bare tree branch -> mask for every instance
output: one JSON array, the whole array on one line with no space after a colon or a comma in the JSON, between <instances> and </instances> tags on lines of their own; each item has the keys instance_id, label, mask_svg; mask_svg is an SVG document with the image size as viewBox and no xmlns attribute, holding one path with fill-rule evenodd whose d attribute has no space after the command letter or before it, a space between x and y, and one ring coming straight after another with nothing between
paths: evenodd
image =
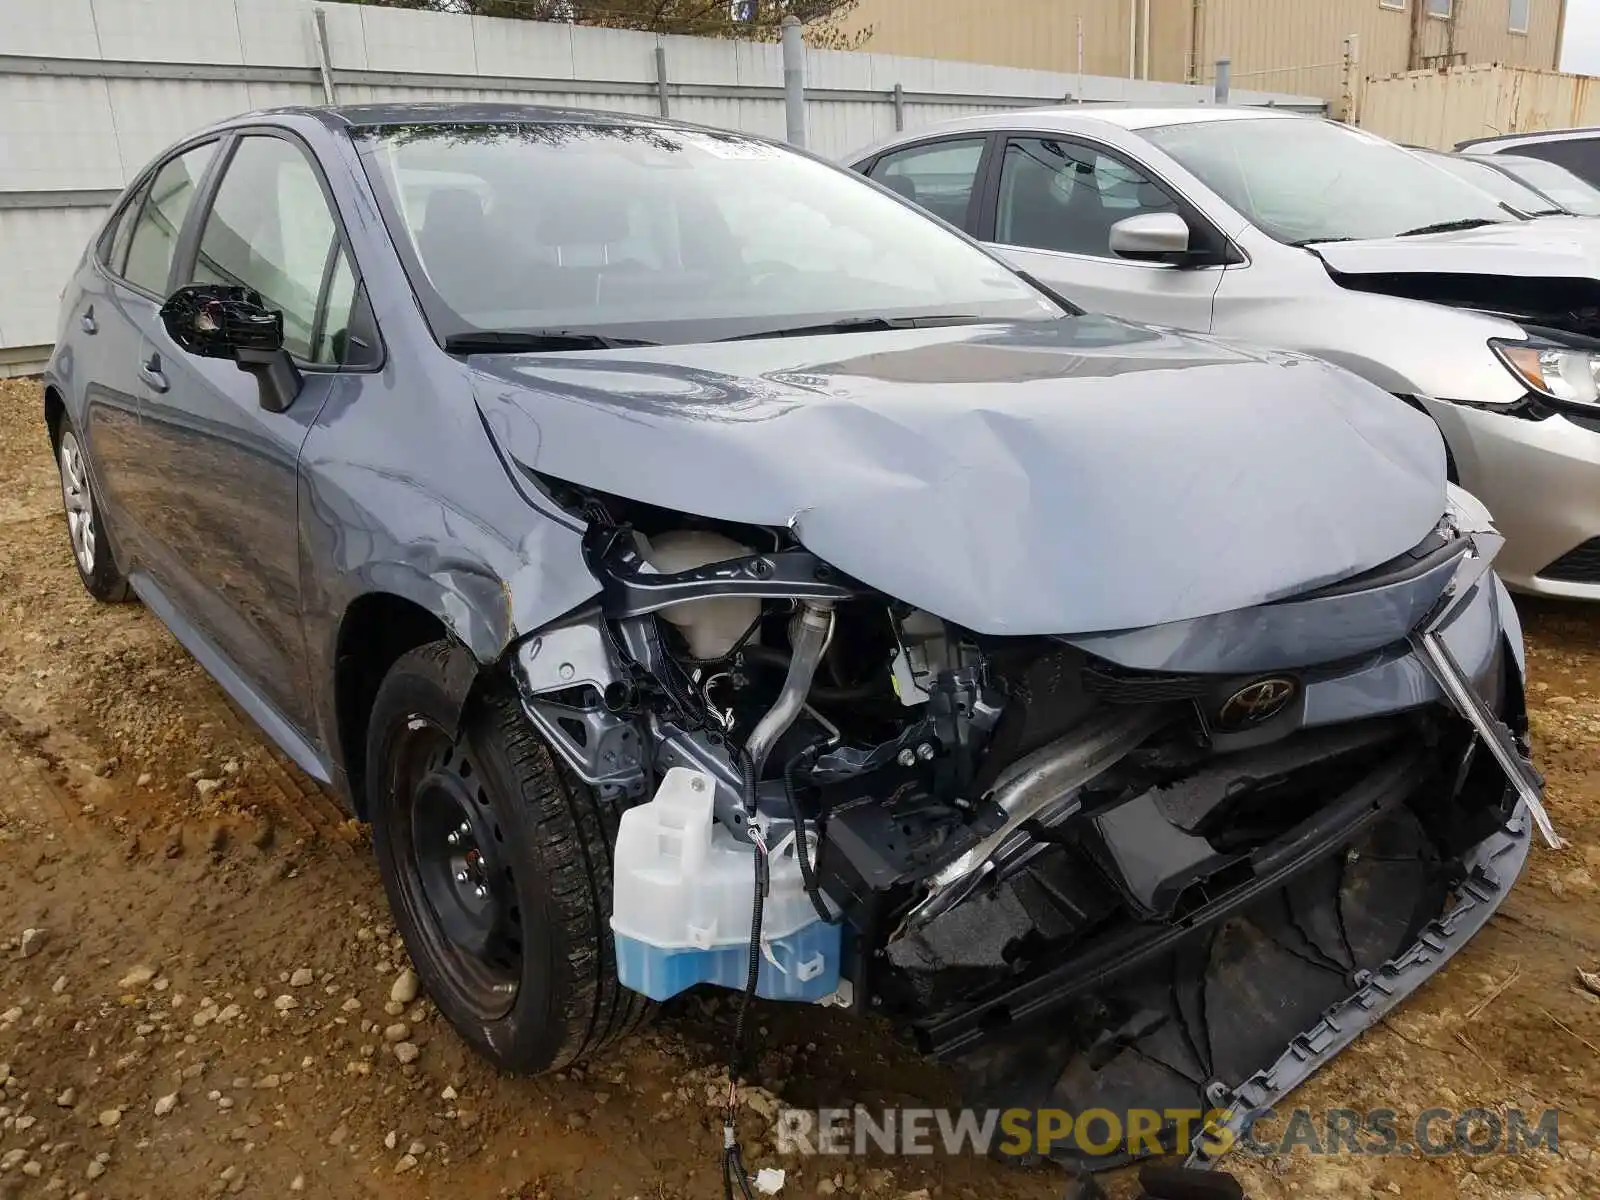
<instances>
[{"instance_id":1,"label":"bare tree branch","mask_svg":"<svg viewBox=\"0 0 1600 1200\"><path fill-rule=\"evenodd\" d=\"M728 0L343 0L386 7L531 20L561 22L662 33L772 41L779 39L784 18L792 14L802 22L808 44L828 49L855 49L865 44L872 31L846 29L844 19L858 7L859 0L755 0L751 3L735 3Z\"/></svg>"}]
</instances>

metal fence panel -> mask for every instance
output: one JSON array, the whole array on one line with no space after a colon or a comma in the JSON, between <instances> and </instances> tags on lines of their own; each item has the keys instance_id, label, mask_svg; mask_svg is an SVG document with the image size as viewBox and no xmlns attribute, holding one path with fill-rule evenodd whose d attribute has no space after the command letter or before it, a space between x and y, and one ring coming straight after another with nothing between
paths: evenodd
<instances>
[{"instance_id":1,"label":"metal fence panel","mask_svg":"<svg viewBox=\"0 0 1600 1200\"><path fill-rule=\"evenodd\" d=\"M5 362L7 349L47 345L53 341L60 295L84 249L105 217L105 207L0 208L0 263L5 263L5 286L0 288L0 362Z\"/></svg>"}]
</instances>

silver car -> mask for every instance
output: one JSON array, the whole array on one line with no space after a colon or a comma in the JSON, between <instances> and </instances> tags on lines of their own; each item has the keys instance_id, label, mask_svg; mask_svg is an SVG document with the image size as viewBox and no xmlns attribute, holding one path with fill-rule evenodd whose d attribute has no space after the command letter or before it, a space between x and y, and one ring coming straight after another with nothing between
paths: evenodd
<instances>
[{"instance_id":1,"label":"silver car","mask_svg":"<svg viewBox=\"0 0 1600 1200\"><path fill-rule=\"evenodd\" d=\"M1570 210L1516 176L1502 170L1493 158L1441 152L1422 147L1406 146L1416 155L1487 193L1518 216L1528 219L1583 220L1600 214ZM1553 171L1562 171L1551 164L1539 164ZM1586 186L1574 178L1573 183Z\"/></svg>"},{"instance_id":2,"label":"silver car","mask_svg":"<svg viewBox=\"0 0 1600 1200\"><path fill-rule=\"evenodd\" d=\"M1507 153L1488 155L1468 151L1449 156L1456 161L1488 166L1553 202L1565 212L1576 216L1600 217L1600 190L1566 168L1544 159Z\"/></svg>"},{"instance_id":3,"label":"silver car","mask_svg":"<svg viewBox=\"0 0 1600 1200\"><path fill-rule=\"evenodd\" d=\"M1467 140L1457 144L1456 151L1478 155L1510 155L1533 158L1562 166L1591 184L1600 184L1600 127L1587 127L1524 133L1516 133Z\"/></svg>"},{"instance_id":4,"label":"silver car","mask_svg":"<svg viewBox=\"0 0 1600 1200\"><path fill-rule=\"evenodd\" d=\"M994 246L1030 275L1091 310L1309 352L1344 366L1431 414L1447 439L1452 476L1487 503L1509 542L1499 564L1508 583L1525 592L1600 600L1600 223L1571 220L1524 221L1485 192L1394 143L1332 122L1262 109L1108 107L1031 110L963 119L907 134L849 158L855 169Z\"/></svg>"}]
</instances>

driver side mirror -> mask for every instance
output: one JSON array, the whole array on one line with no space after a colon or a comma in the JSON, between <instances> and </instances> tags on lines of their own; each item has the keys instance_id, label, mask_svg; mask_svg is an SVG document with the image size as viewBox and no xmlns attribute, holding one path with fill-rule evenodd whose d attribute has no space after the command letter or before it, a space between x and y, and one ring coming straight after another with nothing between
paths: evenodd
<instances>
[{"instance_id":1,"label":"driver side mirror","mask_svg":"<svg viewBox=\"0 0 1600 1200\"><path fill-rule=\"evenodd\" d=\"M302 378L284 346L282 313L267 309L260 294L249 288L225 285L191 284L176 290L158 311L166 332L181 349L198 357L233 359L240 369L257 377L261 407L272 412L286 411L301 390Z\"/></svg>"},{"instance_id":2,"label":"driver side mirror","mask_svg":"<svg viewBox=\"0 0 1600 1200\"><path fill-rule=\"evenodd\" d=\"M1120 257L1136 261L1159 262L1180 265L1190 253L1190 231L1187 223L1178 213L1159 212L1134 215L1116 222L1110 229L1109 249Z\"/></svg>"}]
</instances>

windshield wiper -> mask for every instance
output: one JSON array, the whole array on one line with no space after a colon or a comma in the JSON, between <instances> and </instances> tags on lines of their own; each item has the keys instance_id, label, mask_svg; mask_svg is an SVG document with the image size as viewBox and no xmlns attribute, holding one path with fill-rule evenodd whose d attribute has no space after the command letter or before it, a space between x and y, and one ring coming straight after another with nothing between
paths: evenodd
<instances>
[{"instance_id":1,"label":"windshield wiper","mask_svg":"<svg viewBox=\"0 0 1600 1200\"><path fill-rule=\"evenodd\" d=\"M1335 237L1316 237L1297 240L1286 244L1293 248L1305 248L1317 245L1362 240L1346 236L1337 236Z\"/></svg>"},{"instance_id":2,"label":"windshield wiper","mask_svg":"<svg viewBox=\"0 0 1600 1200\"><path fill-rule=\"evenodd\" d=\"M738 335L720 340L727 341L754 340L772 338L813 336L842 333L869 332L923 328L986 322L991 319L967 314L941 315L897 318L879 317L845 317L835 321L801 326L779 328Z\"/></svg>"},{"instance_id":3,"label":"windshield wiper","mask_svg":"<svg viewBox=\"0 0 1600 1200\"><path fill-rule=\"evenodd\" d=\"M617 337L581 331L535 329L531 330L484 330L465 332L447 336L444 342L445 351L454 354L505 353L607 349L647 346L659 344L647 340Z\"/></svg>"},{"instance_id":4,"label":"windshield wiper","mask_svg":"<svg viewBox=\"0 0 1600 1200\"><path fill-rule=\"evenodd\" d=\"M1070 316L1079 316L1084 315L1086 311L1073 303L1053 288L1044 283L1031 273L1018 270L1017 276L1043 294Z\"/></svg>"},{"instance_id":5,"label":"windshield wiper","mask_svg":"<svg viewBox=\"0 0 1600 1200\"><path fill-rule=\"evenodd\" d=\"M1496 224L1510 223L1488 218L1469 218L1427 225L1408 230L1394 236L1399 237L1408 237L1473 229Z\"/></svg>"}]
</instances>

